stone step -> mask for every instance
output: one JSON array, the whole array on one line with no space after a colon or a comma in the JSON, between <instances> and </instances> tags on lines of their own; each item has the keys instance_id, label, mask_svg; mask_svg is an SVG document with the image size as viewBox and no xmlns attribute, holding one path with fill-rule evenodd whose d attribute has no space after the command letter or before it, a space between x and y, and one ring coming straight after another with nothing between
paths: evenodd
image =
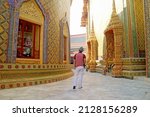
<instances>
[{"instance_id":1,"label":"stone step","mask_svg":"<svg viewBox=\"0 0 150 117\"><path fill-rule=\"evenodd\" d=\"M135 71L136 70L132 71L124 70L123 71L122 73L124 77L128 77L141 76L145 76L146 75L146 71L145 70L141 70Z\"/></svg>"},{"instance_id":2,"label":"stone step","mask_svg":"<svg viewBox=\"0 0 150 117\"><path fill-rule=\"evenodd\" d=\"M97 66L96 71L98 73L99 73L103 74L104 70L103 72L103 68L98 68Z\"/></svg>"},{"instance_id":3,"label":"stone step","mask_svg":"<svg viewBox=\"0 0 150 117\"><path fill-rule=\"evenodd\" d=\"M123 70L145 70L146 69L146 65L124 65L123 68Z\"/></svg>"}]
</instances>

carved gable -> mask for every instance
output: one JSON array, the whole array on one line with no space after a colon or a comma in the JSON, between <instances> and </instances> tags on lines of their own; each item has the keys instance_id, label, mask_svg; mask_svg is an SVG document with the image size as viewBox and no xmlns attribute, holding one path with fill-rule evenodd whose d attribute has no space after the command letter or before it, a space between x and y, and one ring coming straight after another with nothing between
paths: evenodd
<instances>
[{"instance_id":1,"label":"carved gable","mask_svg":"<svg viewBox=\"0 0 150 117\"><path fill-rule=\"evenodd\" d=\"M42 22L44 20L43 15L40 9L34 0L30 0L28 1L23 3L21 7L20 8L20 18L25 19L31 21L35 23L41 24L41 20Z\"/></svg>"}]
</instances>

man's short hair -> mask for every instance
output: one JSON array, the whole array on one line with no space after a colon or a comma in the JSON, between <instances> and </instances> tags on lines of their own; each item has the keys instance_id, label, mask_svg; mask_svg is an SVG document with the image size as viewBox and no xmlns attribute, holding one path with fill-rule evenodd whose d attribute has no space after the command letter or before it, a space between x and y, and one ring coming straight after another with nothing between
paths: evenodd
<instances>
[{"instance_id":1,"label":"man's short hair","mask_svg":"<svg viewBox=\"0 0 150 117\"><path fill-rule=\"evenodd\" d=\"M84 50L83 46L82 48L81 46L79 49L80 52L83 52Z\"/></svg>"}]
</instances>

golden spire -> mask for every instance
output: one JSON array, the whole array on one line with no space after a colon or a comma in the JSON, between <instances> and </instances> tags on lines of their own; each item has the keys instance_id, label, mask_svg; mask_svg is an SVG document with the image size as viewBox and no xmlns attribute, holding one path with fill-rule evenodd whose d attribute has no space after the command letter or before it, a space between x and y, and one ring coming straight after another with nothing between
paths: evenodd
<instances>
[{"instance_id":1,"label":"golden spire","mask_svg":"<svg viewBox=\"0 0 150 117\"><path fill-rule=\"evenodd\" d=\"M94 32L94 22L92 18L92 32Z\"/></svg>"},{"instance_id":2,"label":"golden spire","mask_svg":"<svg viewBox=\"0 0 150 117\"><path fill-rule=\"evenodd\" d=\"M95 37L94 24L93 17L92 20L92 27L90 35L90 37Z\"/></svg>"},{"instance_id":3,"label":"golden spire","mask_svg":"<svg viewBox=\"0 0 150 117\"><path fill-rule=\"evenodd\" d=\"M92 26L90 34L90 39L96 39L94 28L94 22L92 17Z\"/></svg>"},{"instance_id":4,"label":"golden spire","mask_svg":"<svg viewBox=\"0 0 150 117\"><path fill-rule=\"evenodd\" d=\"M116 9L115 0L113 0L112 9L113 12L111 13L116 14Z\"/></svg>"}]
</instances>

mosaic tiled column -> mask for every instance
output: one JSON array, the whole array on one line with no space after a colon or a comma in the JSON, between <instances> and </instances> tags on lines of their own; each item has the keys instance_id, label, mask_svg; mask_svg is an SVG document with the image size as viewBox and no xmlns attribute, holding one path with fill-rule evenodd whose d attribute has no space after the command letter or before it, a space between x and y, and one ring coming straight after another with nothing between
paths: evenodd
<instances>
[{"instance_id":1,"label":"mosaic tiled column","mask_svg":"<svg viewBox=\"0 0 150 117\"><path fill-rule=\"evenodd\" d=\"M134 52L133 47L134 49L133 44L132 32L132 28L131 21L132 23L131 18L131 13L130 9L131 11L130 6L130 0L126 0L127 4L126 2L127 6L127 12L128 26L128 32L129 46L129 57L134 57Z\"/></svg>"},{"instance_id":2,"label":"mosaic tiled column","mask_svg":"<svg viewBox=\"0 0 150 117\"><path fill-rule=\"evenodd\" d=\"M137 40L138 49L139 57L141 57L145 58L145 37L144 32L145 34L144 25L144 5L143 0L135 0L133 1L134 5L134 8L133 6L134 10L135 18L136 34Z\"/></svg>"},{"instance_id":3,"label":"mosaic tiled column","mask_svg":"<svg viewBox=\"0 0 150 117\"><path fill-rule=\"evenodd\" d=\"M144 0L144 6L145 10L144 8L145 12L145 23L146 37L146 49L145 47L146 53L146 76L149 77L150 77L150 0Z\"/></svg>"},{"instance_id":4,"label":"mosaic tiled column","mask_svg":"<svg viewBox=\"0 0 150 117\"><path fill-rule=\"evenodd\" d=\"M120 28L114 29L114 56L113 63L114 61L114 66L112 70L112 76L117 77L121 77L122 75L122 61L121 57L122 53L122 39L121 41L122 37L122 32L123 34L122 29L120 26Z\"/></svg>"}]
</instances>

